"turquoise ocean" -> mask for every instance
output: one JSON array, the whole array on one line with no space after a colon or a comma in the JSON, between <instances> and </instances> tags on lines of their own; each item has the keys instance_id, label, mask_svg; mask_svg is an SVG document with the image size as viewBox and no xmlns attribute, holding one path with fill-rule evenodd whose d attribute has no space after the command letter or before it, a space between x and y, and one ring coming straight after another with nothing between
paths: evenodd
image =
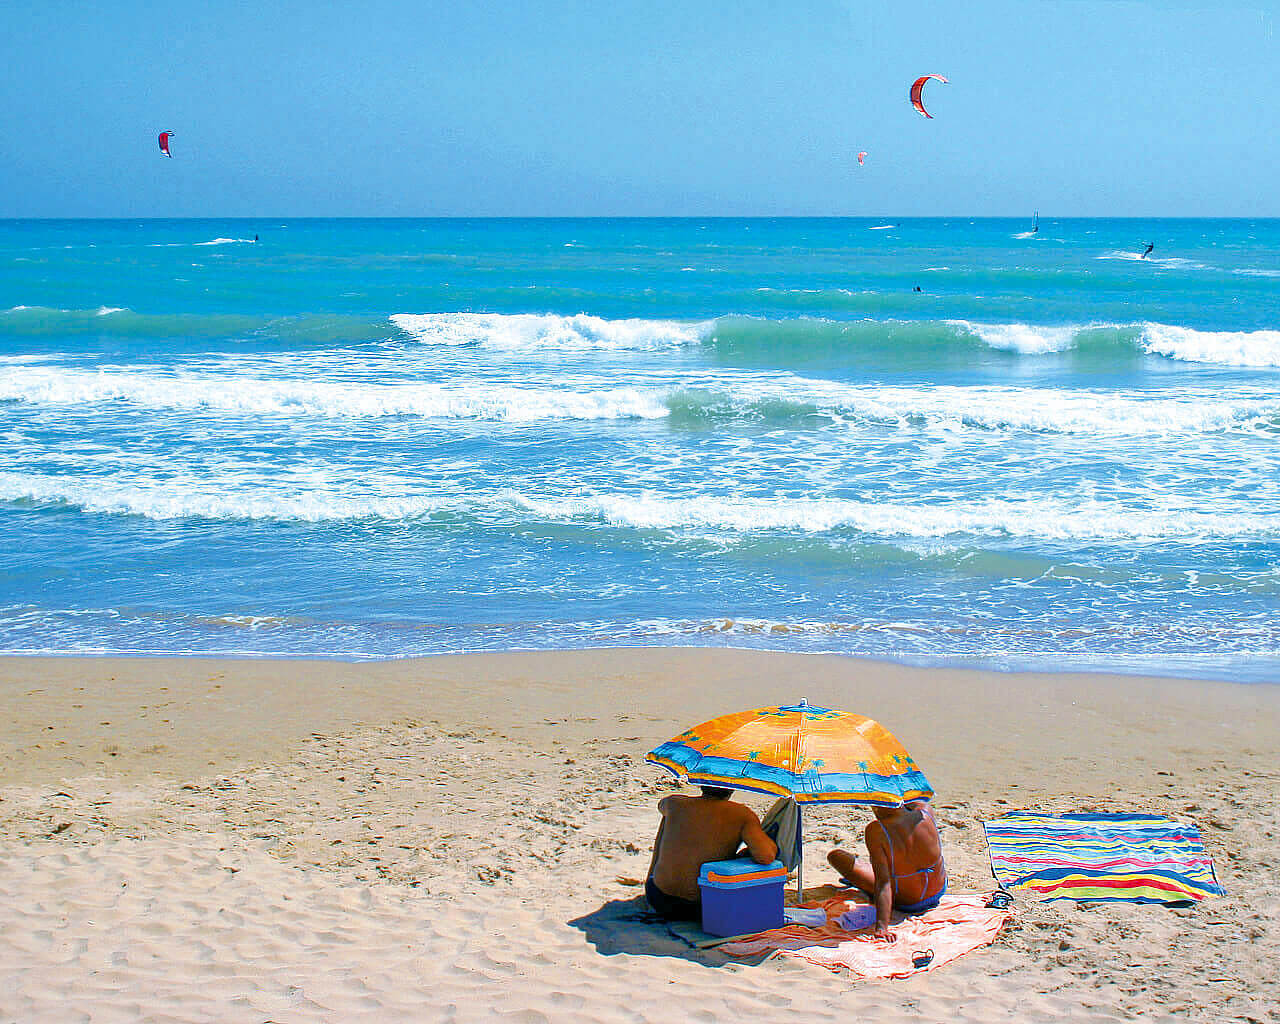
<instances>
[{"instance_id":1,"label":"turquoise ocean","mask_svg":"<svg viewBox=\"0 0 1280 1024\"><path fill-rule=\"evenodd\" d=\"M1254 681L1280 679L1280 220L1058 220L1044 216L1033 234L1030 219L0 221L0 650L16 653L184 653L383 658L443 652L659 644L838 652L910 662L1008 668L1138 671Z\"/></svg>"}]
</instances>

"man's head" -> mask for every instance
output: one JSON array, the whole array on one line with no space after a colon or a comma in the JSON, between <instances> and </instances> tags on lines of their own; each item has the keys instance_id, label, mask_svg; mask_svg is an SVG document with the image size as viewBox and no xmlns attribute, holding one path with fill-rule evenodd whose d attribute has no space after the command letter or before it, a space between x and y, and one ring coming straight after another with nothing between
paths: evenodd
<instances>
[{"instance_id":1,"label":"man's head","mask_svg":"<svg viewBox=\"0 0 1280 1024\"><path fill-rule=\"evenodd\" d=\"M712 799L721 800L726 800L732 795L732 790L727 788L708 786L700 786L702 796Z\"/></svg>"}]
</instances>

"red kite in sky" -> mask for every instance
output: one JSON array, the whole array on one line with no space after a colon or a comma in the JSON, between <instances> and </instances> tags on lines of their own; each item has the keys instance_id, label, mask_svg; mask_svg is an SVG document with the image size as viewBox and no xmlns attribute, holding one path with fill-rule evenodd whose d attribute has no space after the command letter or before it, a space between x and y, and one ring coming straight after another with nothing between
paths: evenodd
<instances>
[{"instance_id":1,"label":"red kite in sky","mask_svg":"<svg viewBox=\"0 0 1280 1024\"><path fill-rule=\"evenodd\" d=\"M927 118L932 118L923 105L922 96L923 87L928 80L935 79L945 84L949 81L943 75L931 74L918 78L911 87L910 94L911 103L917 111Z\"/></svg>"}]
</instances>

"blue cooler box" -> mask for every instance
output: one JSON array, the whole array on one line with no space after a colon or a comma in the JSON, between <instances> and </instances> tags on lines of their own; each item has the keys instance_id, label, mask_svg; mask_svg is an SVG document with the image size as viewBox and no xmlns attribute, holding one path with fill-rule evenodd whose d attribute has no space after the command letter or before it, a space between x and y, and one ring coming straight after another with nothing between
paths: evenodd
<instances>
[{"instance_id":1,"label":"blue cooler box","mask_svg":"<svg viewBox=\"0 0 1280 1024\"><path fill-rule=\"evenodd\" d=\"M782 926L784 922L784 888L788 872L779 859L768 865L761 865L748 858L703 863L699 878L703 930L709 934L720 937L748 934Z\"/></svg>"}]
</instances>

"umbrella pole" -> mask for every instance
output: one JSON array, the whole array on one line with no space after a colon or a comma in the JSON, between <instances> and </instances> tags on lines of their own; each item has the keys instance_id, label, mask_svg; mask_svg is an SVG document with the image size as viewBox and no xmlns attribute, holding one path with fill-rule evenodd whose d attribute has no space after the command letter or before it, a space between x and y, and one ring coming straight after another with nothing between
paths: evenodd
<instances>
[{"instance_id":1,"label":"umbrella pole","mask_svg":"<svg viewBox=\"0 0 1280 1024\"><path fill-rule=\"evenodd\" d=\"M803 846L802 823L802 807L797 803L797 906L803 902Z\"/></svg>"}]
</instances>

